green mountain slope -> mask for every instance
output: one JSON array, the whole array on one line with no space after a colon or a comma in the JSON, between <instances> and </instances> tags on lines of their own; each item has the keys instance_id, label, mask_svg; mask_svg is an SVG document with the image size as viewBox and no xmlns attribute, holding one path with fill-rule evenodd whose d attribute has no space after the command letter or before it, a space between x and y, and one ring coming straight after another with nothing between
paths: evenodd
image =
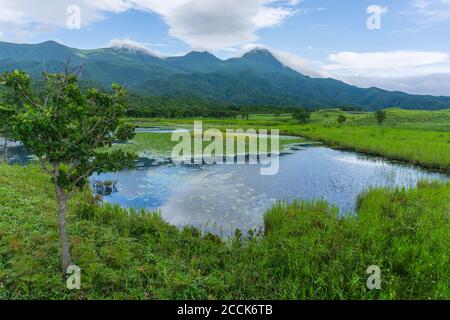
<instances>
[{"instance_id":1,"label":"green mountain slope","mask_svg":"<svg viewBox=\"0 0 450 320\"><path fill-rule=\"evenodd\" d=\"M246 105L263 105L321 107L357 106L369 110L375 110L390 107L409 109L442 109L450 107L450 97L442 97L411 95L400 92L392 92L376 88L362 89L333 79L313 78L301 74L283 65L269 51L262 49L252 50L240 58L235 58L224 61L207 52L192 52L184 56L178 57L161 58L138 49L122 48L107 48L92 50L82 50L70 48L53 41L38 44L16 44L0 42L0 70L22 69L30 73L33 77L38 78L43 70L55 72L63 69L66 62L70 60L72 66L83 64L82 80L96 82L108 87L113 81L127 86L130 90L154 96L166 96L176 98L190 98L214 100L223 103Z\"/></svg>"}]
</instances>

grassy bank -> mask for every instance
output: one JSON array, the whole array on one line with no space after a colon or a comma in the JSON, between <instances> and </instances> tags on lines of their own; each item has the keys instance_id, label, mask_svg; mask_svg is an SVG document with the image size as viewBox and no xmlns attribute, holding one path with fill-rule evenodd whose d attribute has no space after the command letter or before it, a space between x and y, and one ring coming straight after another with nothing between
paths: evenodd
<instances>
[{"instance_id":1,"label":"grassy bank","mask_svg":"<svg viewBox=\"0 0 450 320\"><path fill-rule=\"evenodd\" d=\"M416 130L429 131L450 131L450 109L433 111L411 110L406 110L395 108L385 109L387 116L382 126L392 128ZM295 126L299 123L289 114L276 115L266 114L250 114L248 119L236 118L238 119L216 119L206 118L197 120L202 120L205 127L228 127L232 128L241 127L245 128L250 127L254 127L261 128L266 127ZM347 120L344 126L377 126L377 121L373 112L361 112L351 113L336 109L325 109L310 113L312 114L308 124L329 126L336 127L338 116L343 115ZM155 118L129 118L128 121L141 126L176 126L185 125L192 126L195 119L177 119Z\"/></svg>"},{"instance_id":2,"label":"grassy bank","mask_svg":"<svg viewBox=\"0 0 450 320\"><path fill-rule=\"evenodd\" d=\"M49 179L35 166L24 167L0 165L0 299L58 298L65 299L131 298L140 299L272 299L449 299L449 242L450 184L421 182L415 190L372 190L360 196L357 215L338 219L336 209L321 201L280 204L268 212L265 217L266 233L238 237L225 242L212 235L202 235L192 227L181 230L167 224L155 213L129 212L124 209L95 203L89 192L80 194L72 201L69 222L70 238L74 263L82 268L82 289L78 291L67 291L59 273L59 243L53 191ZM366 268L371 265L379 265L382 272L382 289L370 291L366 286Z\"/></svg>"},{"instance_id":3,"label":"grassy bank","mask_svg":"<svg viewBox=\"0 0 450 320\"><path fill-rule=\"evenodd\" d=\"M281 130L285 133L302 136L311 139L322 141L334 147L385 157L391 159L422 166L427 168L450 172L450 132L428 131L413 130L393 128L384 128L367 126L355 127L351 126L337 127L331 127L308 125L307 126L285 127Z\"/></svg>"},{"instance_id":4,"label":"grassy bank","mask_svg":"<svg viewBox=\"0 0 450 320\"><path fill-rule=\"evenodd\" d=\"M313 112L308 125L300 125L297 121L286 115L277 116L273 115L250 115L249 120L239 119L203 119L204 127L231 128L268 128L278 128L282 134L299 136L324 142L334 147L383 157L450 173L450 109L437 111L415 111L396 109L386 109L387 117L382 126L377 125L374 113L350 113L335 109ZM191 126L194 120L190 119L128 119L138 125L149 126L156 125ZM339 126L337 121L338 115L343 115L348 119L343 126Z\"/></svg>"}]
</instances>

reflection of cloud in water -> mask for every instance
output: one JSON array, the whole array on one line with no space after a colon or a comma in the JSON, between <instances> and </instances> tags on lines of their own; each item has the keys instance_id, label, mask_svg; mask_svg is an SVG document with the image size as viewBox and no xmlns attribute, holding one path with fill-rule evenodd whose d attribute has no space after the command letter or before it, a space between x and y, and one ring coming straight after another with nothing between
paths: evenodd
<instances>
[{"instance_id":1,"label":"reflection of cloud in water","mask_svg":"<svg viewBox=\"0 0 450 320\"><path fill-rule=\"evenodd\" d=\"M444 175L432 173L409 166L381 161L372 161L353 153L321 147L316 147L280 157L280 172L274 176L260 176L260 165L225 165L181 166L169 165L155 166L149 164L134 170L112 174L102 175L102 179L118 180L118 193L104 199L107 201L120 204L127 207L144 208L151 210L159 209L166 221L179 226L190 225L225 236L232 235L237 227L245 232L249 229L262 227L264 213L277 199L290 201L294 199L324 199L340 208L342 214L346 214L355 208L357 195L371 187L390 186L411 186L416 184L419 179L446 179Z\"/></svg>"},{"instance_id":2,"label":"reflection of cloud in water","mask_svg":"<svg viewBox=\"0 0 450 320\"><path fill-rule=\"evenodd\" d=\"M190 132L190 130L186 129L178 129L167 127L146 127L148 128L143 127L139 127L135 129L136 134L137 133L173 133L186 132Z\"/></svg>"},{"instance_id":3,"label":"reflection of cloud in water","mask_svg":"<svg viewBox=\"0 0 450 320\"><path fill-rule=\"evenodd\" d=\"M339 157L334 157L333 159L355 165L367 166L371 166L382 167L386 165L386 163L380 160L370 159L362 157L354 156L337 156Z\"/></svg>"},{"instance_id":4,"label":"reflection of cloud in water","mask_svg":"<svg viewBox=\"0 0 450 320\"><path fill-rule=\"evenodd\" d=\"M227 234L233 233L236 228L243 228L245 229L254 227L255 217L259 217L262 223L261 211L261 207L256 205L258 202L263 203L264 195L256 193L254 189L249 188L245 188L245 184L241 182L242 178L238 177L235 172L222 172L222 170L214 169L208 172L198 172L191 176L188 181L175 187L172 191L171 197L168 200L160 209L164 218L169 222L178 225L192 225L202 228L210 229L207 226L216 225Z\"/></svg>"}]
</instances>

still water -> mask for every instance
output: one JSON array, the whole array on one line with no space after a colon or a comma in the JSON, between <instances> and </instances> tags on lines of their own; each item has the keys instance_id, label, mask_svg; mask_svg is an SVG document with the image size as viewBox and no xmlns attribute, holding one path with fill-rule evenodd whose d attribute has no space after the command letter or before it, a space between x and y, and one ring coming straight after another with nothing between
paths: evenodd
<instances>
[{"instance_id":1,"label":"still water","mask_svg":"<svg viewBox=\"0 0 450 320\"><path fill-rule=\"evenodd\" d=\"M178 226L193 225L204 231L212 232L225 237L232 234L238 228L244 231L262 226L264 212L278 200L309 199L325 199L340 209L341 214L348 214L354 211L358 194L371 187L384 186L414 186L419 179L448 180L446 175L428 172L419 168L391 162L376 158L370 158L354 153L335 150L321 146L309 146L280 157L280 170L276 176L260 176L260 165L226 165L176 166L170 163L158 165L147 159L141 159L135 169L96 176L92 180L108 180L117 181L117 191L103 199L107 202L131 208L145 208L151 210L159 210L165 220Z\"/></svg>"},{"instance_id":2,"label":"still water","mask_svg":"<svg viewBox=\"0 0 450 320\"><path fill-rule=\"evenodd\" d=\"M364 156L356 153L335 150L313 144L304 144L299 148L292 148L294 152L280 156L280 169L276 176L260 176L260 165L209 165L175 166L168 160L164 162L141 158L132 170L92 176L91 181L117 181L115 193L104 197L104 201L130 208L154 210L159 210L166 221L178 226L191 225L224 237L232 235L237 228L245 232L262 226L264 212L279 200L290 201L294 199L324 199L340 209L341 214L353 214L358 194L372 187L415 186L419 179L438 180L449 180L449 176L402 164L389 162L382 159ZM25 164L33 159L19 143L12 143L9 150L12 163ZM149 132L162 132L156 128Z\"/></svg>"}]
</instances>

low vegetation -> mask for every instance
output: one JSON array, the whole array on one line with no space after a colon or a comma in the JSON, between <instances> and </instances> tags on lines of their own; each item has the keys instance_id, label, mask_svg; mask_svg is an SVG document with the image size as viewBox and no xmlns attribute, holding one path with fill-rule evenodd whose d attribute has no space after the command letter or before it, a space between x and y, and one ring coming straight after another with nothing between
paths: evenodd
<instances>
[{"instance_id":1,"label":"low vegetation","mask_svg":"<svg viewBox=\"0 0 450 320\"><path fill-rule=\"evenodd\" d=\"M244 236L239 233L232 239L224 241L212 235L203 235L194 228L179 229L165 223L157 213L130 212L116 206L98 204L88 191L79 194L73 199L68 220L73 262L82 268L82 290L68 291L60 275L58 230L52 184L37 166L24 167L0 165L0 299L118 299L279 299L449 299L449 242L450 184L420 182L416 189L371 190L359 197L357 215L347 215L339 218L338 211L323 201L307 202L281 203L265 214L265 231ZM367 268L371 265L378 265L382 272L382 290L370 290L366 288Z\"/></svg>"},{"instance_id":2,"label":"low vegetation","mask_svg":"<svg viewBox=\"0 0 450 320\"><path fill-rule=\"evenodd\" d=\"M241 119L203 119L204 127L229 128L279 128L282 134L299 136L324 142L334 147L370 154L446 172L450 172L450 109L438 111L409 111L397 109L386 109L384 120L379 124L376 115L372 113L351 113L335 109L312 112L306 124L300 124L292 115L286 114L277 115L271 114L250 115L249 120ZM139 126L193 126L194 119L127 119L132 123ZM342 122L338 122L339 118Z\"/></svg>"},{"instance_id":3,"label":"low vegetation","mask_svg":"<svg viewBox=\"0 0 450 320\"><path fill-rule=\"evenodd\" d=\"M341 128L314 126L305 126L307 127L287 128L283 131L290 134L305 136L304 137L322 141L334 147L346 149L384 157L433 169L450 172L450 132L421 131L413 130L389 128L367 127L353 127L349 126Z\"/></svg>"},{"instance_id":4,"label":"low vegetation","mask_svg":"<svg viewBox=\"0 0 450 320\"><path fill-rule=\"evenodd\" d=\"M449 244L450 183L420 181L415 189L372 189L358 197L357 213L343 212L322 200L279 203L265 214L264 226L245 235L238 230L233 238L225 240L211 234L204 234L192 227L178 228L165 222L158 212L135 211L102 203L101 198L93 196L90 187L80 184L67 205L67 229L72 262L82 268L82 290L68 291L61 275L61 246L54 183L62 179L48 177L38 165L20 166L0 164L0 299L445 299L450 299ZM229 107L226 114L214 114L203 108L190 118L187 107L173 119L166 119L160 107L156 119L130 118L125 121L140 126L192 126L194 119L204 115L204 128L229 128L278 128L282 133L300 137L296 139L281 139L281 146L304 141L302 137L324 142L334 147L353 150L450 172L450 110L436 111L408 111L388 109L378 115L350 109L321 110L314 112L284 113L282 109L266 114L252 114L250 109ZM152 153L157 156L169 156L174 144L167 133L138 133L131 142L114 145L111 152ZM366 285L368 266L376 265L381 268L381 290L369 290ZM88 166L93 155L108 156L100 152L113 141L110 136L105 142L91 147L89 156L82 158ZM77 125L62 125L62 129L73 130ZM125 125L127 138L132 136L130 127ZM56 160L71 163L66 159L60 155ZM104 102L111 106L106 96L102 96ZM1 112L5 115L11 110L3 108ZM32 117L27 123L33 123L38 117ZM146 112L155 112L151 107Z\"/></svg>"},{"instance_id":5,"label":"low vegetation","mask_svg":"<svg viewBox=\"0 0 450 320\"><path fill-rule=\"evenodd\" d=\"M124 116L128 106L126 89L118 85L112 85L112 95L93 88L84 92L78 87L78 69L72 72L67 65L65 72L54 74L44 73L45 83L44 92L36 92L31 85L31 78L28 74L16 70L10 73L4 72L0 80L7 88L9 96L17 97L13 100L6 100L7 104L13 111L7 121L14 138L22 143L28 152L38 157L42 170L48 174L55 188L55 195L58 205L58 222L61 241L61 270L64 275L71 264L66 218L68 201L77 189L82 189L88 182L93 173L119 171L134 164L135 156L118 150L100 154L97 149L111 145L114 138L126 141L134 136L134 127L123 125L120 119Z\"/></svg>"},{"instance_id":6,"label":"low vegetation","mask_svg":"<svg viewBox=\"0 0 450 320\"><path fill-rule=\"evenodd\" d=\"M113 145L113 147L107 149L116 150L121 150L138 154L138 155L156 159L165 158L170 158L172 150L180 141L171 141L171 133L151 133L139 132L128 144L119 144ZM288 149L290 145L294 145L305 141L305 139L298 137L299 138L291 137L281 137L279 143L280 152L281 151ZM236 143L237 135L233 135L228 137L224 133L224 153L225 151L225 144L229 141L231 144L235 140L235 153L237 153ZM267 143L269 153L271 149L271 138L268 138ZM247 153L249 149L248 145L249 141L248 136L245 140L246 146ZM212 142L203 142L203 147L207 146ZM193 145L192 146L192 154L194 154Z\"/></svg>"}]
</instances>

